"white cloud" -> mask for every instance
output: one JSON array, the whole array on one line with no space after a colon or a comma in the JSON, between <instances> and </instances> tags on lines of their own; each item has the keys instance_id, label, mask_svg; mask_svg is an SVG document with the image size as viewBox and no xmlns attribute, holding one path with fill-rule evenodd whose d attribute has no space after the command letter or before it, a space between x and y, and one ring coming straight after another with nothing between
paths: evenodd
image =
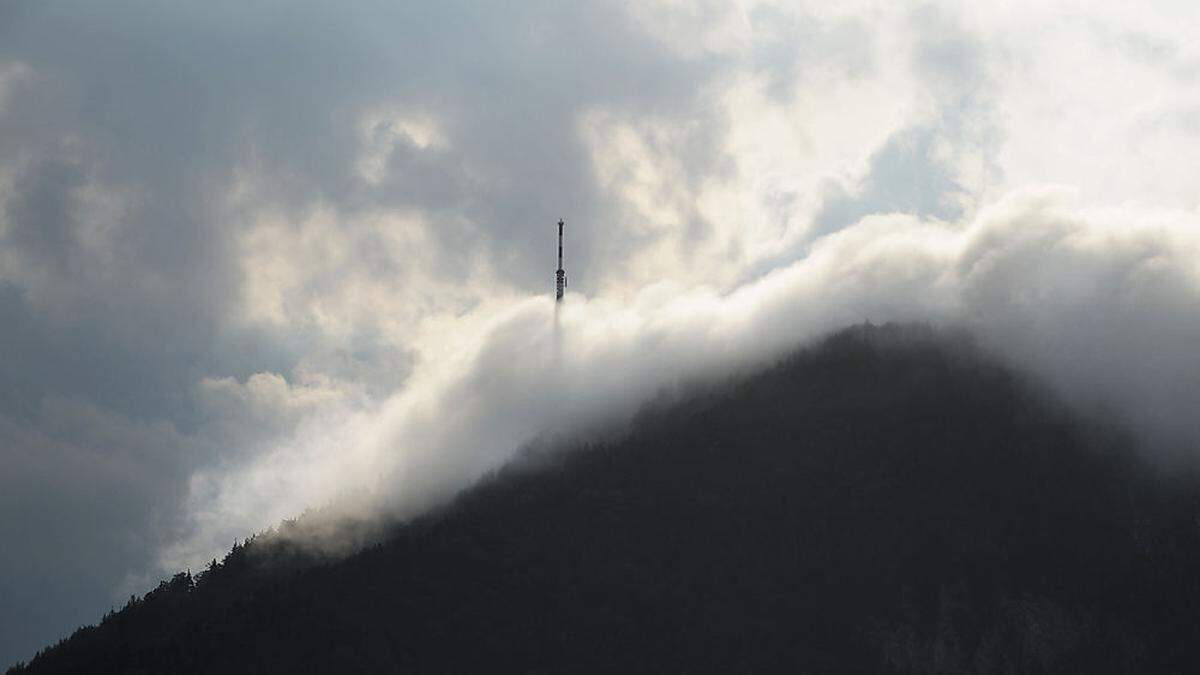
<instances>
[{"instance_id":1,"label":"white cloud","mask_svg":"<svg viewBox=\"0 0 1200 675\"><path fill-rule=\"evenodd\" d=\"M547 296L529 297L490 274L485 262L448 270L404 252L437 249L429 216L384 208L350 213L328 204L304 216L260 216L242 237L247 317L316 332L330 350L359 334L375 334L412 355L412 369L365 394L341 398L275 437L261 453L196 474L190 500L199 533L173 550L171 560L235 533L267 526L287 513L355 492L358 508L413 512L467 484L533 436L560 422L623 416L664 382L711 368L730 368L775 354L805 339L854 321L921 320L966 324L1006 358L1042 375L1050 385L1082 407L1110 406L1162 446L1200 439L1179 401L1200 400L1200 393L1165 370L1196 366L1187 346L1196 336L1195 211L1181 181L1123 181L1111 167L1178 169L1185 165L1142 141L1148 125L1176 143L1185 138L1161 121L1187 114L1155 112L1152 91L1180 71L1179 34L1161 35L1138 58L1173 58L1162 75L1096 36L1122 18L1120 9L1098 8L1083 21L1065 5L1012 13L989 8L970 13L941 4L916 9L877 3L851 12L793 5L706 11L667 4L634 11L642 21L694 26L699 39L680 42L661 31L668 47L688 59L723 58L732 64L702 92L705 109L690 117L597 104L580 111L575 124L614 224L568 222L568 269L575 235L586 228L593 258L612 261L585 295L573 293L559 320L564 360L554 370L553 317ZM454 144L453 133L429 117L386 106L362 118L369 178L378 183L394 144L438 152ZM355 269L368 247L412 264L374 275ZM1099 78L1107 71L1137 80L1132 96L1116 93ZM811 43L762 56L755 44L802 39ZM821 222L833 199L841 199L844 221ZM308 374L325 372L327 360L312 358ZM342 374L336 386L351 389L355 378Z\"/></svg>"},{"instance_id":2,"label":"white cloud","mask_svg":"<svg viewBox=\"0 0 1200 675\"><path fill-rule=\"evenodd\" d=\"M371 412L363 408L341 420L321 416L260 456L203 477L193 488L194 507L201 516L199 541L223 543L235 532L268 526L287 512L272 507L327 504L354 492L356 513L411 514L449 495L505 461L521 445L546 430L562 433L625 418L661 386L759 363L820 334L857 321L927 320L970 327L989 348L1026 369L1083 410L1107 405L1161 447L1200 443L1191 403L1200 399L1200 383L1172 373L1200 371L1200 312L1200 217L1191 212L1079 208L1071 191L1044 189L1014 193L986 207L970 222L957 225L899 215L874 216L815 241L808 256L731 291L667 282L646 286L630 301L570 295L561 315L562 361L554 359L555 313L547 295L513 303L499 314L460 315L455 324L472 337L457 349L420 362L407 387Z\"/></svg>"},{"instance_id":3,"label":"white cloud","mask_svg":"<svg viewBox=\"0 0 1200 675\"><path fill-rule=\"evenodd\" d=\"M362 153L358 161L359 172L364 180L373 185L379 185L386 177L388 159L398 146L409 146L419 151L434 151L444 149L447 141L438 123L431 115L404 111L397 109L373 109L363 114L359 126L362 145Z\"/></svg>"}]
</instances>

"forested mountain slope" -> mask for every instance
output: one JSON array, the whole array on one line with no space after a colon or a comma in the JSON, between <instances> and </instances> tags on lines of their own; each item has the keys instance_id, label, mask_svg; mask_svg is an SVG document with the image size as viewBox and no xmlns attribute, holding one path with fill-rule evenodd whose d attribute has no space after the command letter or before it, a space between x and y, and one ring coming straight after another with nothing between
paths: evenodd
<instances>
[{"instance_id":1,"label":"forested mountain slope","mask_svg":"<svg viewBox=\"0 0 1200 675\"><path fill-rule=\"evenodd\" d=\"M642 413L621 439L559 452L492 476L445 507L394 530L383 542L339 561L315 561L283 545L252 542L197 578L183 575L9 673L697 672L1064 673L1200 672L1200 494L1193 471L1154 469L1122 435L1082 423L956 337L921 327L850 328L761 372Z\"/></svg>"}]
</instances>

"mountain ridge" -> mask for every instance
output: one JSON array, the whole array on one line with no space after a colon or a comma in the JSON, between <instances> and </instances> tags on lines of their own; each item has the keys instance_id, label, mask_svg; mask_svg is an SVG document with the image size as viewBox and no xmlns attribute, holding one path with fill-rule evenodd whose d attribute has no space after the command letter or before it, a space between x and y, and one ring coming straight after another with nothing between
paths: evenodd
<instances>
[{"instance_id":1,"label":"mountain ridge","mask_svg":"<svg viewBox=\"0 0 1200 675\"><path fill-rule=\"evenodd\" d=\"M248 542L200 575L182 574L8 673L77 672L457 672L483 668L517 672L633 672L675 670L738 672L1178 672L1198 663L1193 643L1200 588L1190 573L1200 561L1198 483L1193 470L1160 471L1138 454L1129 436L1079 419L1014 372L983 355L964 335L923 326L890 325L847 328L758 372L694 391L679 400L645 409L621 437L546 453L498 471L446 505L391 530L383 540L345 559L326 559L278 539Z\"/></svg>"}]
</instances>

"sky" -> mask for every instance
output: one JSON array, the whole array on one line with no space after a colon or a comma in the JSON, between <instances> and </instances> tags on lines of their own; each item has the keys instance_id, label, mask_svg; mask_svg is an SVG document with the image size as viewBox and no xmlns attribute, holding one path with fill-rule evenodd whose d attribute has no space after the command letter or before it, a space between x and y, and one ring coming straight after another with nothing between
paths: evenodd
<instances>
[{"instance_id":1,"label":"sky","mask_svg":"<svg viewBox=\"0 0 1200 675\"><path fill-rule=\"evenodd\" d=\"M593 428L626 417L641 402L695 374L752 366L846 324L895 320L968 327L996 355L1033 376L1080 411L1125 423L1161 458L1200 453L1200 43L1200 7L1192 2L811 2L668 0L548 2L199 2L6 0L0 17L0 664L22 659L174 572L219 557L234 542L316 507L408 516L467 485L534 437ZM556 221L566 219L568 296L560 308L553 305Z\"/></svg>"}]
</instances>

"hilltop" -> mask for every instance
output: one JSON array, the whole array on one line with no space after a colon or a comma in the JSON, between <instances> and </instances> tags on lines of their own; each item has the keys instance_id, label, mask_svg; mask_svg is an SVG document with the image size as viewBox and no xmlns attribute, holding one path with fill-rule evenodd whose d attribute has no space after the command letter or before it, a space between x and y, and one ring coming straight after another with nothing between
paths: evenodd
<instances>
[{"instance_id":1,"label":"hilltop","mask_svg":"<svg viewBox=\"0 0 1200 675\"><path fill-rule=\"evenodd\" d=\"M921 326L890 326L846 329L761 371L644 410L620 438L541 452L485 479L452 503L396 528L381 541L345 559L320 559L284 543L249 542L199 575L183 574L10 671L10 675L50 673L477 672L741 672L1020 673L1196 672L1199 661L1200 482L1189 469L1161 470L1145 460L1129 436L1073 415L1019 375L986 357L963 336Z\"/></svg>"}]
</instances>

